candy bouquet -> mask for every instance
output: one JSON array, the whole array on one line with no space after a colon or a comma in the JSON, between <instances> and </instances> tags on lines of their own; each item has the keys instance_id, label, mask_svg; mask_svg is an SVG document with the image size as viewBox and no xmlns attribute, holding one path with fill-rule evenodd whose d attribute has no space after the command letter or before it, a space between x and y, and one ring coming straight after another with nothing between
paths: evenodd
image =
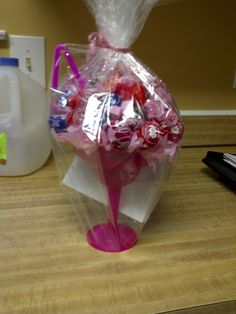
<instances>
[{"instance_id":1,"label":"candy bouquet","mask_svg":"<svg viewBox=\"0 0 236 314\"><path fill-rule=\"evenodd\" d=\"M62 180L63 184L90 198L106 205L107 220L101 215L101 221L95 223L99 210L95 208L91 210L87 220L87 241L94 247L102 251L116 252L128 249L135 245L142 227L149 217L159 198L171 168L175 161L183 133L183 125L173 99L163 82L143 64L135 58L130 49L131 45L140 32L147 17L152 8L159 1L147 0L86 0L96 20L99 33L89 34L90 45L86 46L65 44L59 45L55 49L50 97L50 113L49 122L54 140L61 148L55 153L56 160L66 155L65 151L69 147L73 149L73 160L68 163L62 162L66 168Z\"/></svg>"}]
</instances>

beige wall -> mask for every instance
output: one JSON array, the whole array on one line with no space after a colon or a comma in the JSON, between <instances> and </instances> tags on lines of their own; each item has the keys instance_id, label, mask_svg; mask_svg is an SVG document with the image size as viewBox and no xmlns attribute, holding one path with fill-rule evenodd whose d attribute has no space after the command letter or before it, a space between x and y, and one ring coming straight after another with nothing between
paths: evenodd
<instances>
[{"instance_id":1,"label":"beige wall","mask_svg":"<svg viewBox=\"0 0 236 314\"><path fill-rule=\"evenodd\" d=\"M161 6L154 9L149 18L142 33L132 48L137 56L158 73L161 78L167 83L181 109L236 109L236 90L232 89L236 60L236 0L183 0L182 2L166 6ZM6 29L9 34L45 36L47 40L47 71L49 76L53 48L56 43L65 42L86 43L88 33L96 29L94 23L82 0L1 0L0 7L0 29ZM0 41L0 55L8 55L8 49Z\"/></svg>"}]
</instances>

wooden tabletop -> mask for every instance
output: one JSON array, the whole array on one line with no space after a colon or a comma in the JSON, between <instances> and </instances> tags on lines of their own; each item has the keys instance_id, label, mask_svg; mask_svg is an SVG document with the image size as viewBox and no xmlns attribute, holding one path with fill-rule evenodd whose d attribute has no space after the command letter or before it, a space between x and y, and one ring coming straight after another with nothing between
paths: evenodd
<instances>
[{"instance_id":1,"label":"wooden tabletop","mask_svg":"<svg viewBox=\"0 0 236 314\"><path fill-rule=\"evenodd\" d=\"M177 310L181 313L236 313L236 238L236 205L235 192L231 190L200 161L209 149L205 147L182 149L179 162L171 177L159 204L143 230L138 244L131 250L116 254L104 253L92 249L87 243L83 234L79 231L77 219L68 200L59 187L54 161L51 157L46 165L40 170L29 176L14 178L0 178L0 314L7 314L119 314L151 314ZM210 148L212 150L236 153L236 146Z\"/></svg>"}]
</instances>

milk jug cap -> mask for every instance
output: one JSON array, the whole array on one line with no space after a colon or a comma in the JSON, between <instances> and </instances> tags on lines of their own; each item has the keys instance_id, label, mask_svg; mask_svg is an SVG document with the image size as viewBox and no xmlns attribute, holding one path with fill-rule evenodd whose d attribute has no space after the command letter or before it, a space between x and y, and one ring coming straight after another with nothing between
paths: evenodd
<instances>
[{"instance_id":1,"label":"milk jug cap","mask_svg":"<svg viewBox=\"0 0 236 314\"><path fill-rule=\"evenodd\" d=\"M15 58L7 57L0 57L0 66L7 66L18 67L19 65L19 59Z\"/></svg>"}]
</instances>

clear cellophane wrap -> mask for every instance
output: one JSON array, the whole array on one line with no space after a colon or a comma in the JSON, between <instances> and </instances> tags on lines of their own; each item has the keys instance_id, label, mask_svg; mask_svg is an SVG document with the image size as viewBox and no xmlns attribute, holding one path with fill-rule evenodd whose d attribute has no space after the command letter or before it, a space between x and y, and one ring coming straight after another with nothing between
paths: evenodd
<instances>
[{"instance_id":1,"label":"clear cellophane wrap","mask_svg":"<svg viewBox=\"0 0 236 314\"><path fill-rule=\"evenodd\" d=\"M86 229L88 242L97 249L113 252L128 249L135 244L142 228L155 207L162 193L164 184L176 159L183 133L183 123L174 101L165 84L149 69L134 56L130 47L139 34L149 13L154 5L162 2L150 0L86 0L88 5L96 20L98 32L89 35L90 44L86 46L68 44L58 45L55 50L50 97L50 113L49 122L55 145L55 155L62 182L69 190L77 211L80 222Z\"/></svg>"}]
</instances>

